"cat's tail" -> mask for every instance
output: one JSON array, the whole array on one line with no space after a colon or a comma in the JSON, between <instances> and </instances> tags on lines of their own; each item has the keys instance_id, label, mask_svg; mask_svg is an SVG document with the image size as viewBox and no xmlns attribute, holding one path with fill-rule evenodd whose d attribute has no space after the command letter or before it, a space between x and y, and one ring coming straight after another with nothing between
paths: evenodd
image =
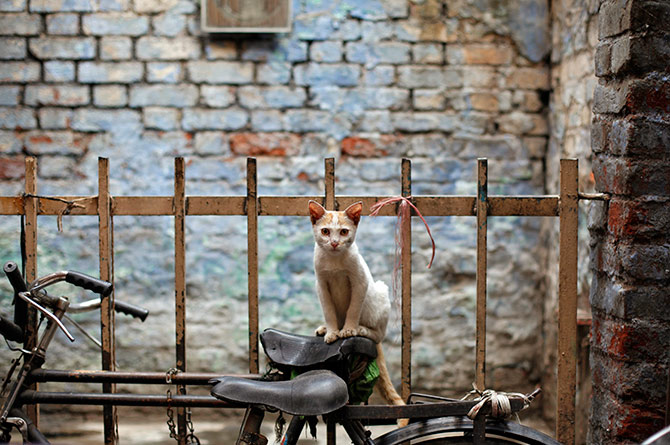
<instances>
[{"instance_id":1,"label":"cat's tail","mask_svg":"<svg viewBox=\"0 0 670 445\"><path fill-rule=\"evenodd\" d=\"M381 343L377 343L376 347L377 351L377 364L380 372L379 379L376 386L382 396L389 404L396 405L405 405L405 403L395 389L391 381L386 365L386 363L382 348Z\"/></svg>"},{"instance_id":2,"label":"cat's tail","mask_svg":"<svg viewBox=\"0 0 670 445\"><path fill-rule=\"evenodd\" d=\"M405 405L405 403L395 389L389 375L381 343L377 343L376 347L377 351L377 363L380 375L376 387L382 396L389 404L396 405ZM398 427L403 427L408 425L409 419L398 419L397 422Z\"/></svg>"}]
</instances>

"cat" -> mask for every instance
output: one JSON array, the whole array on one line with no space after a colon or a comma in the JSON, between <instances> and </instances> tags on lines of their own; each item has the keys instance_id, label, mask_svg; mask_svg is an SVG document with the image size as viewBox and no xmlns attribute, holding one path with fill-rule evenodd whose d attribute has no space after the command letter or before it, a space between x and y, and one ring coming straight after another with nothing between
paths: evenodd
<instances>
[{"instance_id":1,"label":"cat","mask_svg":"<svg viewBox=\"0 0 670 445\"><path fill-rule=\"evenodd\" d=\"M353 203L343 211L328 211L318 203L310 200L309 209L315 239L314 260L317 293L324 313L325 324L316 329L316 335L323 336L326 343L331 343L340 338L355 336L362 336L372 339L377 345L377 359L380 375L377 387L384 399L389 403L395 405L405 405L393 386L387 370L381 344L384 337L391 307L388 286L381 281L374 281L366 262L359 253L355 238L362 211L362 202Z\"/></svg>"}]
</instances>

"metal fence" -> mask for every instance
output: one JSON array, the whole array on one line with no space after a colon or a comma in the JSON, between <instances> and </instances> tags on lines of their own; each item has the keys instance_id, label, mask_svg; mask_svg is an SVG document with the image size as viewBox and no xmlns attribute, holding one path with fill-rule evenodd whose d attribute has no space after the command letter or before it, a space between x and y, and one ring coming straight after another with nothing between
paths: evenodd
<instances>
[{"instance_id":1,"label":"metal fence","mask_svg":"<svg viewBox=\"0 0 670 445\"><path fill-rule=\"evenodd\" d=\"M25 161L25 191L22 196L0 197L0 215L24 215L26 281L36 279L37 215L98 215L100 279L113 281L113 222L116 215L165 215L174 217L175 287L176 334L175 341L175 366L180 372L172 380L180 385L182 398L171 401L178 409L179 436L182 443L186 434L185 406L225 406L185 395L185 385L205 381L212 375L188 373L186 357L186 316L187 300L185 272L185 218L194 215L246 215L248 234L248 290L249 374L259 374L258 261L258 218L266 216L308 216L308 200L320 201L330 210L342 208L357 201L363 201L364 209L389 196L335 196L335 163L333 158L325 159L325 190L322 196L258 196L256 159L247 159L247 196L185 196L185 163L183 158L175 158L173 196L111 196L109 189L109 163L105 157L98 160L98 196L69 196L47 197L38 195L36 158L27 157ZM485 389L486 327L487 224L488 217L507 216L535 216L558 217L560 221L559 302L556 437L562 443L573 444L575 440L575 401L577 346L577 256L578 200L589 197L578 193L578 165L576 159L560 160L560 192L556 195L526 196L488 196L488 160L479 158L477 165L477 196L412 196L411 160L402 159L400 196L409 198L423 216L471 216L477 219L476 351L475 364L476 386ZM101 382L104 393L89 400L35 397L41 403L86 403L103 405L105 443L116 443L116 405L167 405L166 396L146 396L133 400L115 392L115 384L123 382L148 383L165 383L165 374L156 372L124 373L115 371L113 294L101 303L101 371L61 373L44 371L40 378L44 381L69 380ZM411 221L407 218L401 228L403 239L401 255L401 376L401 396L406 399L411 391ZM29 319L27 347L34 343L37 321L34 312ZM391 205L381 209L380 215L395 216L399 208ZM38 408L32 407L32 416L38 418Z\"/></svg>"}]
</instances>

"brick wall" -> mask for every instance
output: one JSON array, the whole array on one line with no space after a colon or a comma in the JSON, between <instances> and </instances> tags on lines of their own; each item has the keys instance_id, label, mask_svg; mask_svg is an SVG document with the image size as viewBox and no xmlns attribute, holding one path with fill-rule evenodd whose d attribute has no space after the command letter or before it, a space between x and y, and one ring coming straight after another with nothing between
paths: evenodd
<instances>
[{"instance_id":1,"label":"brick wall","mask_svg":"<svg viewBox=\"0 0 670 445\"><path fill-rule=\"evenodd\" d=\"M597 189L613 196L608 206L601 206L591 222L594 278L591 294L593 316L591 356L594 388L591 420L592 442L605 444L638 443L664 425L670 359L667 348L670 343L669 313L670 255L669 241L670 225L670 128L668 120L670 105L667 56L670 7L667 3L654 1L603 2L599 8L599 42L594 62L599 82L594 95L592 142L594 157L593 166Z\"/></svg>"},{"instance_id":2,"label":"brick wall","mask_svg":"<svg viewBox=\"0 0 670 445\"><path fill-rule=\"evenodd\" d=\"M259 156L259 194L322 194L324 156L337 157L337 193L399 194L399 158L412 157L414 194L475 194L476 157L490 157L491 194L540 194L545 191L544 160L548 136L547 95L550 85L547 0L523 0L501 7L498 1L368 0L359 2L294 0L293 32L275 36L215 37L200 32L198 3L187 0L12 0L0 2L0 192L5 196L21 192L22 159L28 154L39 157L39 192L46 194L96 194L97 156L110 157L113 195L171 195L173 156L181 155L187 158L187 194L244 194L244 156ZM457 394L470 388L474 372L475 233L473 219L437 218L429 220L439 249L433 270L425 270L431 244L420 225L415 228L414 379L425 389ZM189 370L244 370L247 339L245 328L246 299L245 218L187 218ZM543 245L538 242L539 220L501 217L490 222L489 385L520 390L533 386L540 379L542 316ZM122 369L166 370L173 365L172 254L170 218L115 218L115 273L119 297L150 307L153 316L143 325L119 319L117 358ZM261 324L308 333L322 317L314 295L309 220L298 218L261 219ZM63 235L56 232L54 219L40 218L39 271L70 267L97 274L95 218L65 218ZM390 283L393 260L393 220L363 220L360 245L374 275ZM18 259L18 218L2 218L1 259ZM64 353L58 365L64 368L96 367L96 352L81 342L76 353ZM387 359L395 376L399 368L399 321L389 327ZM96 329L96 318L81 320Z\"/></svg>"}]
</instances>

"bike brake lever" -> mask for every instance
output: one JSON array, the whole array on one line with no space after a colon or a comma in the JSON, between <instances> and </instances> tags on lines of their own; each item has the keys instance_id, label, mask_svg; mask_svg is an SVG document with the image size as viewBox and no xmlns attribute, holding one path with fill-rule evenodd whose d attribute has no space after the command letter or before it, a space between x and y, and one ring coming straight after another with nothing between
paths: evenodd
<instances>
[{"instance_id":1,"label":"bike brake lever","mask_svg":"<svg viewBox=\"0 0 670 445\"><path fill-rule=\"evenodd\" d=\"M39 311L45 315L48 319L56 323L57 325L71 342L75 342L75 338L72 335L59 319L48 310L27 296L30 292L22 292L17 295L23 300L27 303L33 306Z\"/></svg>"}]
</instances>

